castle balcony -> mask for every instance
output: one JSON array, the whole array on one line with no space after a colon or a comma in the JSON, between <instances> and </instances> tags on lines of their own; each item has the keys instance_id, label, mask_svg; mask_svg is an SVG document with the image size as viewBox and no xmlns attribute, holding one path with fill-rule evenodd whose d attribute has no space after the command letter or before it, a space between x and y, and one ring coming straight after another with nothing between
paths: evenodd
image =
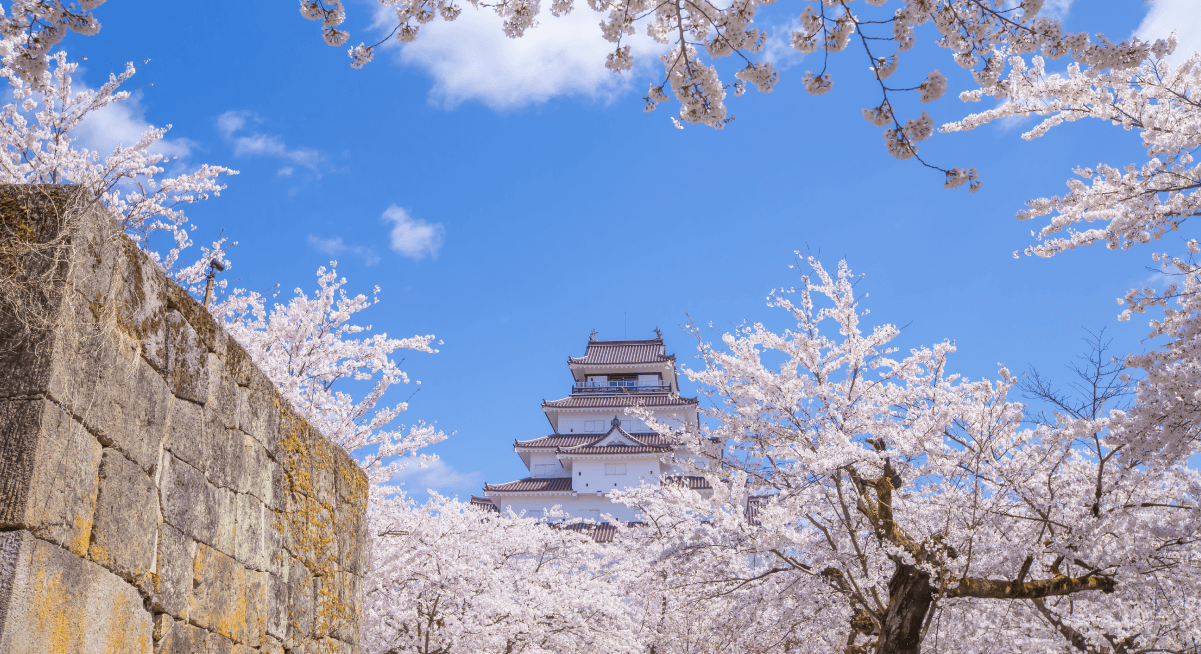
<instances>
[{"instance_id":1,"label":"castle balcony","mask_svg":"<svg viewBox=\"0 0 1201 654\"><path fill-rule=\"evenodd\" d=\"M671 383L657 381L649 383L636 384L630 383L602 383L588 381L573 383L572 395L589 394L662 394L671 392Z\"/></svg>"}]
</instances>

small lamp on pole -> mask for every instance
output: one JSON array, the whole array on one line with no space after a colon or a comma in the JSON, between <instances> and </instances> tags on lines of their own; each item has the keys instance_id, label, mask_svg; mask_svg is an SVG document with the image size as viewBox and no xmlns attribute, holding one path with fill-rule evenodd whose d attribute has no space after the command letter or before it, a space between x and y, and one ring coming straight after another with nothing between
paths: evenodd
<instances>
[{"instance_id":1,"label":"small lamp on pole","mask_svg":"<svg viewBox=\"0 0 1201 654\"><path fill-rule=\"evenodd\" d=\"M207 310L211 297L213 284L216 273L221 272L225 270L225 265L216 258L209 261L209 269L206 275L206 285L203 304Z\"/></svg>"}]
</instances>

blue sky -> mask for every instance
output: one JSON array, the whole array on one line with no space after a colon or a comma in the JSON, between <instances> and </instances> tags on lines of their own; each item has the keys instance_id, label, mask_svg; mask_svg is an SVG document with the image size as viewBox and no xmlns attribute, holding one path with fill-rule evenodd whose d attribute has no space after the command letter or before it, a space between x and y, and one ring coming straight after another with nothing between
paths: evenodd
<instances>
[{"instance_id":1,"label":"blue sky","mask_svg":"<svg viewBox=\"0 0 1201 654\"><path fill-rule=\"evenodd\" d=\"M764 307L769 289L796 284L792 251L811 247L831 267L843 256L861 274L872 321L904 324L903 348L951 338L960 348L951 365L969 378L995 377L998 362L1020 371L1032 363L1054 375L1081 347L1082 328L1109 327L1118 351L1142 350L1146 319L1118 324L1116 298L1152 279L1148 248L1119 253L1091 249L1048 260L1012 257L1038 225L1013 219L1026 199L1062 192L1072 167L1138 161L1138 136L1102 124L1074 123L1031 143L1018 137L1031 123L1004 123L966 134L934 135L921 153L941 166L976 166L985 184L979 193L942 190L940 175L885 154L880 131L860 118L860 108L878 105L861 53L849 52L831 59L836 88L816 99L803 93L802 73L820 65L783 52L783 77L772 94L749 93L728 103L737 119L723 131L671 127L672 105L643 114L641 97L659 64L644 54L634 75L616 78L605 71L596 17L579 11L564 21L546 15L525 41L509 41L492 18L467 11L456 24L431 24L413 45L387 50L363 70L351 70L343 48L328 48L291 2L148 3L125 0L100 6L101 33L64 42L73 58L86 56L83 81L94 88L127 61L151 60L130 82L135 101L96 120L85 133L85 146L131 142L146 124L173 124L166 147L185 166L206 162L240 169L221 197L189 209L198 244L222 232L237 241L227 279L248 289L315 287L315 269L336 257L352 291L381 286L381 303L362 315L375 329L393 336L434 333L444 342L438 355L409 355L403 367L423 384L404 418L434 421L455 436L435 449L443 463L408 480L410 490L425 485L461 495L527 474L510 443L550 432L539 402L568 394L567 355L581 355L590 329L604 339L649 337L658 325L683 363L692 361L693 346L678 326L690 317L722 331L746 319L786 329L783 312ZM1146 30L1176 27L1193 50L1201 36L1201 14L1186 0L1060 0L1053 4L1070 28L1126 38L1147 19ZM938 125L972 110L954 98L967 78L926 33L924 44L903 59L899 74L919 82L932 67L948 74L952 90L929 109ZM372 4L349 3L353 42L372 35ZM783 3L764 9L762 23L781 31L795 12Z\"/></svg>"}]
</instances>

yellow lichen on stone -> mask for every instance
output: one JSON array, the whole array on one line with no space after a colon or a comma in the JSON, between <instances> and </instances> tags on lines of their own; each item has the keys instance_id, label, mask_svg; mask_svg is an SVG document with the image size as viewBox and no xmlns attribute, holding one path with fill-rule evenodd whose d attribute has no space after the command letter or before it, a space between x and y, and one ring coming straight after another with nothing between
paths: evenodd
<instances>
[{"instance_id":1,"label":"yellow lichen on stone","mask_svg":"<svg viewBox=\"0 0 1201 654\"><path fill-rule=\"evenodd\" d=\"M88 553L92 524L90 516L77 515L74 519L74 524L75 536L68 545L68 548L72 553L82 557Z\"/></svg>"},{"instance_id":2,"label":"yellow lichen on stone","mask_svg":"<svg viewBox=\"0 0 1201 654\"><path fill-rule=\"evenodd\" d=\"M357 622L358 614L356 603L342 583L339 562L339 547L335 526L337 492L335 487L321 488L318 478L327 474L336 487L338 477L347 484L356 505L365 507L367 491L366 483L344 469L333 445L310 429L297 415L284 408L281 421L281 445L285 459L283 468L287 485L287 502L282 517L277 516L277 528L286 535L288 548L313 576L316 590L312 627L313 644L319 652L328 653L335 651L327 638L340 623ZM294 617L292 626L300 628Z\"/></svg>"},{"instance_id":3,"label":"yellow lichen on stone","mask_svg":"<svg viewBox=\"0 0 1201 654\"><path fill-rule=\"evenodd\" d=\"M47 654L64 654L76 650L78 632L76 628L83 618L82 607L70 607L67 602L69 598L62 580L62 574L57 572L48 574L44 567L39 566L36 571L33 596L34 612L37 622L37 633L45 640Z\"/></svg>"}]
</instances>

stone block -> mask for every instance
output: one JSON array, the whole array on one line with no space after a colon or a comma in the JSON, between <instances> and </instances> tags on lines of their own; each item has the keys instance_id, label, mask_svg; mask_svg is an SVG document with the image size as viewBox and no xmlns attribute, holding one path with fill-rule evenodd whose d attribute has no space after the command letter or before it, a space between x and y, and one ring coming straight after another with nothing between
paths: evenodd
<instances>
[{"instance_id":1,"label":"stone block","mask_svg":"<svg viewBox=\"0 0 1201 654\"><path fill-rule=\"evenodd\" d=\"M212 410L220 420L223 427L227 429L235 429L239 426L238 421L238 388L230 372L216 354L210 353L208 357L207 368L209 372L209 378L208 399L206 403L206 410Z\"/></svg>"},{"instance_id":2,"label":"stone block","mask_svg":"<svg viewBox=\"0 0 1201 654\"><path fill-rule=\"evenodd\" d=\"M214 486L197 470L188 464L172 456L165 456L160 479L160 504L164 521L192 539L231 555L233 551L233 529L235 517L232 492Z\"/></svg>"},{"instance_id":3,"label":"stone block","mask_svg":"<svg viewBox=\"0 0 1201 654\"><path fill-rule=\"evenodd\" d=\"M330 627L320 635L327 635L344 642L358 643L359 627L362 610L362 580L357 576L338 570L330 576L319 579L319 596L322 600L323 609L318 611Z\"/></svg>"},{"instance_id":4,"label":"stone block","mask_svg":"<svg viewBox=\"0 0 1201 654\"><path fill-rule=\"evenodd\" d=\"M266 447L254 438L239 431L228 432L231 443L240 441L243 449L242 459L245 465L244 489L239 490L250 494L269 506L272 504L274 492L273 479L279 466L269 455Z\"/></svg>"},{"instance_id":5,"label":"stone block","mask_svg":"<svg viewBox=\"0 0 1201 654\"><path fill-rule=\"evenodd\" d=\"M264 641L260 647L261 654L285 654L285 651L281 642L269 636L264 639Z\"/></svg>"},{"instance_id":6,"label":"stone block","mask_svg":"<svg viewBox=\"0 0 1201 654\"><path fill-rule=\"evenodd\" d=\"M176 284L167 284L167 303L168 309L177 313L186 321L196 335L197 343L207 352L217 352L217 335L221 331L212 315L194 298L189 295L186 290Z\"/></svg>"},{"instance_id":7,"label":"stone block","mask_svg":"<svg viewBox=\"0 0 1201 654\"><path fill-rule=\"evenodd\" d=\"M177 457L203 473L213 461L213 442L205 430L203 406L194 402L176 398L171 402L169 425L163 447Z\"/></svg>"},{"instance_id":8,"label":"stone block","mask_svg":"<svg viewBox=\"0 0 1201 654\"><path fill-rule=\"evenodd\" d=\"M232 558L208 546L197 544L193 570L193 587L189 600L189 621L208 630L216 632L233 640L245 643L248 637L247 622L248 613L245 570Z\"/></svg>"},{"instance_id":9,"label":"stone block","mask_svg":"<svg viewBox=\"0 0 1201 654\"><path fill-rule=\"evenodd\" d=\"M286 577L268 573L266 580L266 612L264 618L264 629L268 636L284 641L288 634L289 612L289 603L288 599L289 585ZM285 571L288 566L284 566Z\"/></svg>"},{"instance_id":10,"label":"stone block","mask_svg":"<svg viewBox=\"0 0 1201 654\"><path fill-rule=\"evenodd\" d=\"M167 312L165 320L166 329L167 377L171 391L177 397L203 404L207 401L209 388L208 372L208 352L197 333L185 318L177 311Z\"/></svg>"},{"instance_id":11,"label":"stone block","mask_svg":"<svg viewBox=\"0 0 1201 654\"><path fill-rule=\"evenodd\" d=\"M247 567L256 570L268 570L265 532L265 523L269 517L264 505L252 495L236 494L234 498L235 511L234 532L234 558Z\"/></svg>"},{"instance_id":12,"label":"stone block","mask_svg":"<svg viewBox=\"0 0 1201 654\"><path fill-rule=\"evenodd\" d=\"M279 513L268 511L264 523L264 534L265 558L267 565L267 571L284 578L287 577L289 555L285 547L286 540L284 536L286 525L284 517Z\"/></svg>"},{"instance_id":13,"label":"stone block","mask_svg":"<svg viewBox=\"0 0 1201 654\"><path fill-rule=\"evenodd\" d=\"M158 527L161 520L156 489L150 477L139 467L113 448L105 448L99 469L99 491L90 547L88 551L89 558L148 593L152 590Z\"/></svg>"},{"instance_id":14,"label":"stone block","mask_svg":"<svg viewBox=\"0 0 1201 654\"><path fill-rule=\"evenodd\" d=\"M166 382L139 354L137 342L117 337L118 328L103 323L109 319L102 315L98 321L88 308L71 305L63 309L73 311L76 319L57 334L53 369L47 394L75 417L106 446L115 447L148 471L153 470L166 421L170 397Z\"/></svg>"},{"instance_id":15,"label":"stone block","mask_svg":"<svg viewBox=\"0 0 1201 654\"><path fill-rule=\"evenodd\" d=\"M56 335L52 332L40 331L33 334L24 333L23 326L14 322L8 316L0 316L0 341L3 345L0 349L0 370L11 371L0 376L0 399L27 399L46 392L52 372L52 354Z\"/></svg>"},{"instance_id":16,"label":"stone block","mask_svg":"<svg viewBox=\"0 0 1201 654\"><path fill-rule=\"evenodd\" d=\"M281 457L278 448L278 433L280 422L282 400L273 386L261 372L255 370L247 387L239 389L239 429L253 437L271 450L271 454L277 461Z\"/></svg>"},{"instance_id":17,"label":"stone block","mask_svg":"<svg viewBox=\"0 0 1201 654\"><path fill-rule=\"evenodd\" d=\"M5 593L0 598L0 650L6 654L39 654L46 652L73 654L99 654L113 652L148 654L152 652L153 623L151 614L144 609L141 598L134 588L110 572L53 544L35 537L27 530L0 533L0 593Z\"/></svg>"},{"instance_id":18,"label":"stone block","mask_svg":"<svg viewBox=\"0 0 1201 654\"><path fill-rule=\"evenodd\" d=\"M213 441L220 449L209 476L215 484L239 493L246 493L250 491L250 472L247 459L248 455L245 445L245 434L236 430L225 430L217 436L220 425L210 422L209 426L214 434Z\"/></svg>"},{"instance_id":19,"label":"stone block","mask_svg":"<svg viewBox=\"0 0 1201 654\"><path fill-rule=\"evenodd\" d=\"M84 428L55 403L41 399L0 401L0 527L29 529L37 536L63 545L77 555L85 555L90 538L98 487L98 474L102 447Z\"/></svg>"},{"instance_id":20,"label":"stone block","mask_svg":"<svg viewBox=\"0 0 1201 654\"><path fill-rule=\"evenodd\" d=\"M156 638L154 654L206 654L208 631L172 618L160 613L156 618Z\"/></svg>"},{"instance_id":21,"label":"stone block","mask_svg":"<svg viewBox=\"0 0 1201 654\"><path fill-rule=\"evenodd\" d=\"M226 368L236 384L241 387L250 387L251 379L257 374L261 375L256 369L249 355L242 346L233 339L229 337L224 358Z\"/></svg>"},{"instance_id":22,"label":"stone block","mask_svg":"<svg viewBox=\"0 0 1201 654\"><path fill-rule=\"evenodd\" d=\"M218 633L209 633L206 642L205 654L234 654L235 650L235 645L234 641Z\"/></svg>"},{"instance_id":23,"label":"stone block","mask_svg":"<svg viewBox=\"0 0 1201 654\"><path fill-rule=\"evenodd\" d=\"M297 560L291 560L289 564L288 589L288 612L286 630L285 647L294 648L310 638L314 627L315 603L313 578L305 567Z\"/></svg>"},{"instance_id":24,"label":"stone block","mask_svg":"<svg viewBox=\"0 0 1201 654\"><path fill-rule=\"evenodd\" d=\"M180 617L186 616L192 584L195 549L195 542L170 525L164 523L160 528L158 542L157 561L157 573L151 597L153 610Z\"/></svg>"},{"instance_id":25,"label":"stone block","mask_svg":"<svg viewBox=\"0 0 1201 654\"><path fill-rule=\"evenodd\" d=\"M259 647L265 634L268 609L268 601L267 596L269 585L269 576L267 572L253 571L245 572L246 580L246 633L245 644L254 647Z\"/></svg>"},{"instance_id":26,"label":"stone block","mask_svg":"<svg viewBox=\"0 0 1201 654\"><path fill-rule=\"evenodd\" d=\"M337 476L337 503L335 507L335 533L338 544L338 559L343 569L351 574L360 575L365 573L368 554L368 539L366 517L366 506L368 498L367 479L365 473L356 465L347 461L343 461Z\"/></svg>"}]
</instances>

